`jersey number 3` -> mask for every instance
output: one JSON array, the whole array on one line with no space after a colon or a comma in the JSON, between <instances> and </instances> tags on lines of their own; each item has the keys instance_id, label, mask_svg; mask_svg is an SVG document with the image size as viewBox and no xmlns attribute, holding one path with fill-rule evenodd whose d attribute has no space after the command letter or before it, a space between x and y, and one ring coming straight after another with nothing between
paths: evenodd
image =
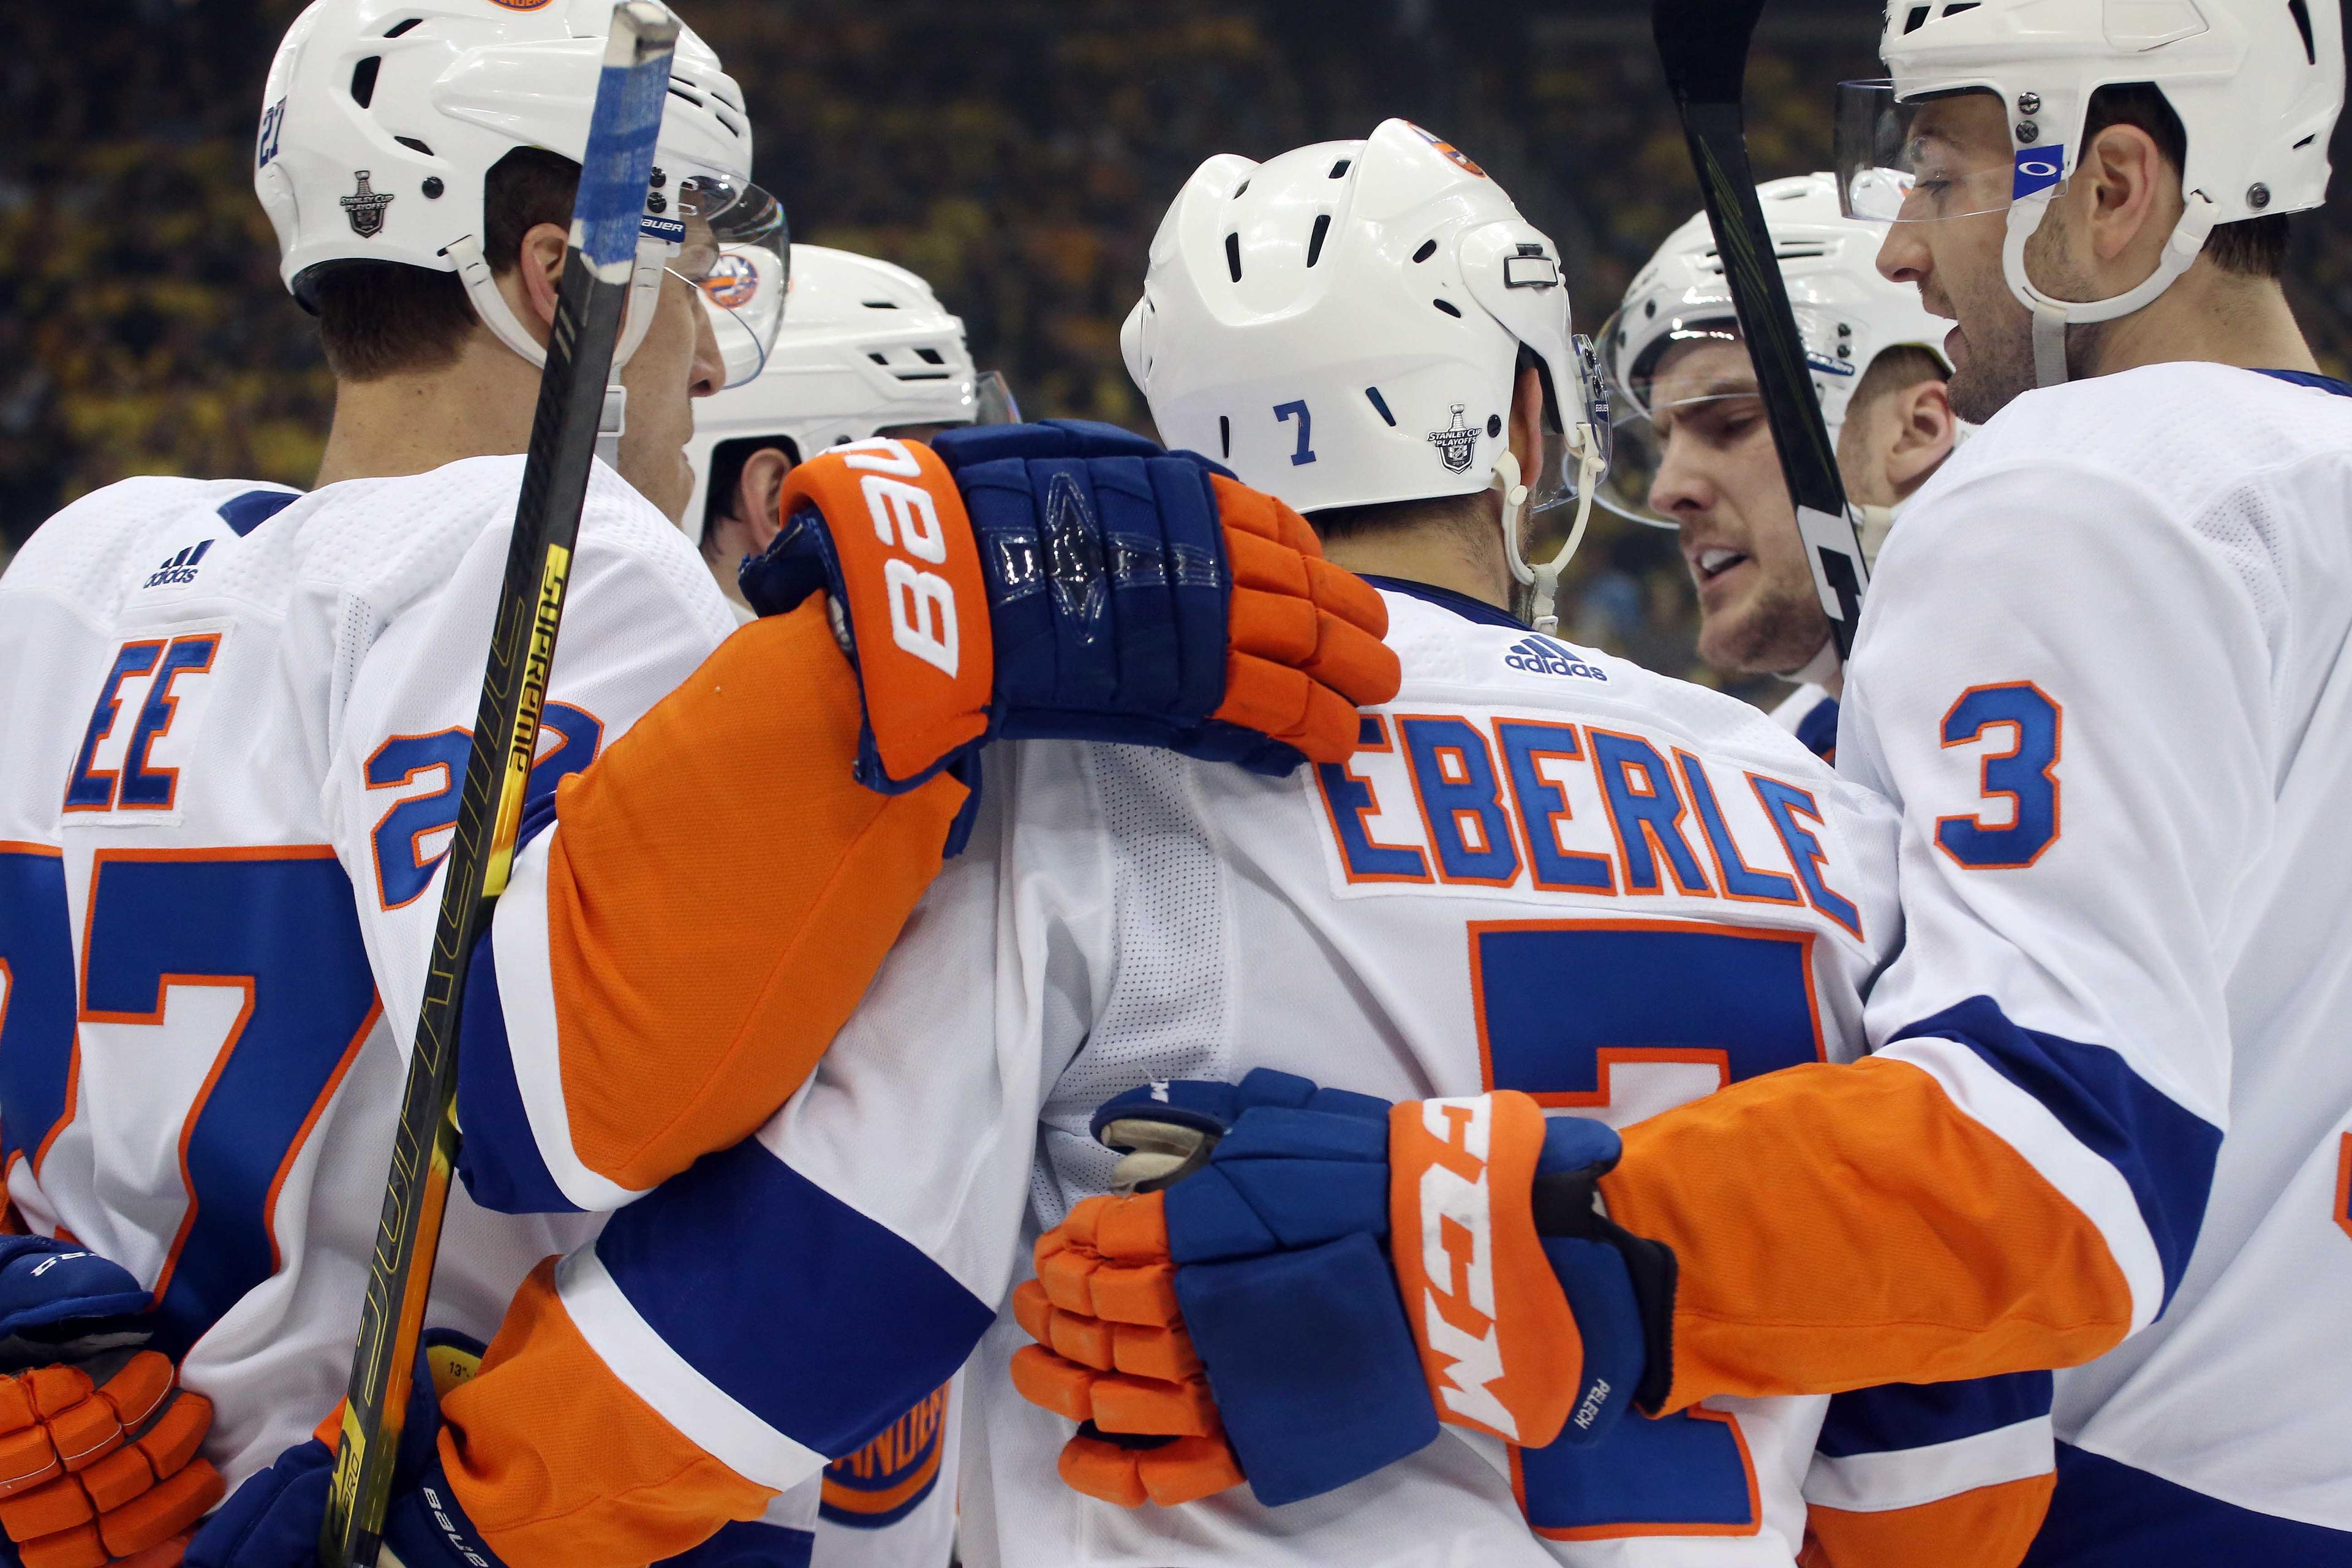
<instances>
[{"instance_id":1,"label":"jersey number 3","mask_svg":"<svg viewBox=\"0 0 2352 1568\"><path fill-rule=\"evenodd\" d=\"M1546 1107L1624 1108L1634 1072L1661 1067L1680 1069L1683 1097L1825 1056L1811 980L1811 934L1800 931L1684 921L1486 921L1470 927L1472 976L1483 1068L1488 1088L1524 1090ZM1530 1529L1551 1540L1754 1534L1761 1528L1756 1469L1736 1415L1697 1408L1655 1420L1629 1416L1601 1444L1511 1450L1514 1484Z\"/></svg>"}]
</instances>

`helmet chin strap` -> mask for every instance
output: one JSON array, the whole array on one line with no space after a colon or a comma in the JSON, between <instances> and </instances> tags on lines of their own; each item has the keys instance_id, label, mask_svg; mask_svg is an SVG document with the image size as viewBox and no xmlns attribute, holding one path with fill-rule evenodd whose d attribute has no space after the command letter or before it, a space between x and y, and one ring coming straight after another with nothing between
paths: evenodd
<instances>
[{"instance_id":1,"label":"helmet chin strap","mask_svg":"<svg viewBox=\"0 0 2352 1568\"><path fill-rule=\"evenodd\" d=\"M1524 555L1520 528L1528 494L1516 455L1507 446L1499 455L1489 486L1502 494L1502 526L1510 572L1517 584L1534 588L1531 626L1541 634L1554 635L1558 626L1556 604L1559 576L1584 538L1603 467L1599 442L1590 424L1580 423L1569 438L1570 450L1579 458L1576 512L1569 535L1559 550L1544 564L1530 567Z\"/></svg>"},{"instance_id":2,"label":"helmet chin strap","mask_svg":"<svg viewBox=\"0 0 2352 1568\"><path fill-rule=\"evenodd\" d=\"M670 242L641 233L633 266L628 302L620 336L616 343L596 442L596 455L609 466L618 467L620 440L625 430L627 394L618 376L649 331L658 302L658 290L667 259L678 248ZM477 237L468 235L453 243L443 252L457 263L458 274L478 317L502 343L536 368L545 369L546 351L524 328L496 285L495 276Z\"/></svg>"},{"instance_id":3,"label":"helmet chin strap","mask_svg":"<svg viewBox=\"0 0 2352 1568\"><path fill-rule=\"evenodd\" d=\"M2071 325L2104 321L2135 311L2152 302L2196 260L2219 215L2217 205L2200 191L2187 192L2184 210L2150 275L2135 288L2104 300L2064 301L2042 293L2027 277L2024 253L2028 239L2039 227L2058 188L2053 187L2013 203L2007 213L2002 262L2005 278L2014 296L2032 312L2032 339L2037 383L2042 388L2063 384L2069 378L2065 354L2065 329Z\"/></svg>"}]
</instances>

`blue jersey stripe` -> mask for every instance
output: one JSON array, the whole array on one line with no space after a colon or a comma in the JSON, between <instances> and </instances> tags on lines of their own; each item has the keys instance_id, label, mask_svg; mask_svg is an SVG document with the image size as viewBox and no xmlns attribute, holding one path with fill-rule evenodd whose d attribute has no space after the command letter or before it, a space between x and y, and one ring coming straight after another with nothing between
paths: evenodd
<instances>
[{"instance_id":1,"label":"blue jersey stripe","mask_svg":"<svg viewBox=\"0 0 2352 1568\"><path fill-rule=\"evenodd\" d=\"M497 973L494 934L486 931L478 941L468 971L461 1013L457 1111L464 1135L459 1147L458 1173L474 1200L487 1209L510 1214L581 1212L566 1198L545 1162L529 1121L514 1068Z\"/></svg>"},{"instance_id":2,"label":"blue jersey stripe","mask_svg":"<svg viewBox=\"0 0 2352 1568\"><path fill-rule=\"evenodd\" d=\"M2057 1484L2043 1529L2026 1556L2022 1568L2352 1568L2352 1533L2266 1514L2221 1500L2082 1448L2062 1444L2057 1447Z\"/></svg>"},{"instance_id":3,"label":"blue jersey stripe","mask_svg":"<svg viewBox=\"0 0 2352 1568\"><path fill-rule=\"evenodd\" d=\"M2155 1244L2163 1273L2165 1302L2177 1288L2199 1237L2222 1132L2143 1079L2116 1050L2020 1027L1990 998L1979 994L1904 1028L1893 1037L1942 1037L1961 1043L2053 1113L2076 1141L2115 1166L2126 1181Z\"/></svg>"},{"instance_id":4,"label":"blue jersey stripe","mask_svg":"<svg viewBox=\"0 0 2352 1568\"><path fill-rule=\"evenodd\" d=\"M513 1064L495 958L493 932L483 933L469 965L461 1014L458 1061L458 1119L465 1134L460 1145L457 1171L470 1195L486 1209L511 1214L582 1212L562 1192L545 1162L529 1121ZM555 822L554 777L549 778L542 792L530 799L521 816L515 855Z\"/></svg>"},{"instance_id":5,"label":"blue jersey stripe","mask_svg":"<svg viewBox=\"0 0 2352 1568\"><path fill-rule=\"evenodd\" d=\"M599 1260L646 1324L695 1369L773 1429L833 1458L854 1451L954 1374L996 1314L916 1247L791 1169L753 1139L705 1159L615 1215L596 1243Z\"/></svg>"},{"instance_id":6,"label":"blue jersey stripe","mask_svg":"<svg viewBox=\"0 0 2352 1568\"><path fill-rule=\"evenodd\" d=\"M2053 1380L2048 1372L2032 1372L1935 1384L1892 1384L1834 1394L1816 1443L1817 1452L1833 1458L1914 1449L1974 1436L2050 1415Z\"/></svg>"}]
</instances>

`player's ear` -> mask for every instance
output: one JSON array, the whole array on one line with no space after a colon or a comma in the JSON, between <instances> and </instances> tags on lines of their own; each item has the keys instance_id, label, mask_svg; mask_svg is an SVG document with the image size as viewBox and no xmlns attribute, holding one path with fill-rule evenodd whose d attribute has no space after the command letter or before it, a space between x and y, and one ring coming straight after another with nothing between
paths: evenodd
<instances>
[{"instance_id":1,"label":"player's ear","mask_svg":"<svg viewBox=\"0 0 2352 1568\"><path fill-rule=\"evenodd\" d=\"M782 448L771 447L760 449L746 460L739 480L736 500L736 515L745 520L752 531L752 554L764 551L781 529L780 500L784 478L794 464L791 454Z\"/></svg>"},{"instance_id":2,"label":"player's ear","mask_svg":"<svg viewBox=\"0 0 2352 1568\"><path fill-rule=\"evenodd\" d=\"M1933 472L1950 453L1957 438L1958 422L1950 405L1947 384L1939 380L1925 380L1892 394L1891 441L1883 454L1889 485L1898 500L1906 496Z\"/></svg>"},{"instance_id":3,"label":"player's ear","mask_svg":"<svg viewBox=\"0 0 2352 1568\"><path fill-rule=\"evenodd\" d=\"M2155 251L2169 236L2181 209L2179 172L2166 159L2152 135L2138 126L2120 122L2103 129L2085 150L2074 179L2087 187L2081 209L2092 256L2084 258L2099 265L2116 263L2129 251ZM2147 269L2144 265L2133 277L2134 281Z\"/></svg>"},{"instance_id":4,"label":"player's ear","mask_svg":"<svg viewBox=\"0 0 2352 1568\"><path fill-rule=\"evenodd\" d=\"M1508 443L1524 476L1533 476L1543 454L1544 399L1541 375L1534 364L1523 363L1517 373L1509 415Z\"/></svg>"},{"instance_id":5,"label":"player's ear","mask_svg":"<svg viewBox=\"0 0 2352 1568\"><path fill-rule=\"evenodd\" d=\"M523 309L517 312L542 342L553 321L558 289L569 244L568 232L562 226L549 222L533 226L521 239L515 275L521 288Z\"/></svg>"}]
</instances>

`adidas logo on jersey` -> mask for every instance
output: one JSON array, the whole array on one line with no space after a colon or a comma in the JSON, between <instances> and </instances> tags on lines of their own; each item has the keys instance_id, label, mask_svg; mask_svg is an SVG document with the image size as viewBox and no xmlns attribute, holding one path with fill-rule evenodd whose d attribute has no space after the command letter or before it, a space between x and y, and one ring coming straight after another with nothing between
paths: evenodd
<instances>
[{"instance_id":1,"label":"adidas logo on jersey","mask_svg":"<svg viewBox=\"0 0 2352 1568\"><path fill-rule=\"evenodd\" d=\"M1608 678L1603 671L1577 658L1560 645L1540 636L1531 635L1513 645L1503 660L1508 668L1531 673L1583 678L1606 682Z\"/></svg>"},{"instance_id":2,"label":"adidas logo on jersey","mask_svg":"<svg viewBox=\"0 0 2352 1568\"><path fill-rule=\"evenodd\" d=\"M199 564L211 547L212 541L206 540L185 549L163 562L160 567L147 578L143 585L150 588L161 585L186 584L194 581Z\"/></svg>"}]
</instances>

